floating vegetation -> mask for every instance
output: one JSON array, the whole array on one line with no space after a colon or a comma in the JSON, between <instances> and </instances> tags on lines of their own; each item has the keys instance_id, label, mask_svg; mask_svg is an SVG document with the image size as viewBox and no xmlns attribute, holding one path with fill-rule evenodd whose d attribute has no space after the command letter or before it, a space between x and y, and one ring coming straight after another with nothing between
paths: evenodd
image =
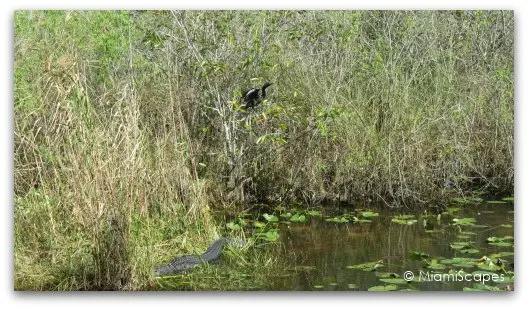
<instances>
[{"instance_id":1,"label":"floating vegetation","mask_svg":"<svg viewBox=\"0 0 528 309\"><path fill-rule=\"evenodd\" d=\"M356 269L361 270L367 272L375 271L375 270L384 266L383 262L384 261L380 260L376 262L365 263L354 265L348 266L345 268L350 269Z\"/></svg>"},{"instance_id":2,"label":"floating vegetation","mask_svg":"<svg viewBox=\"0 0 528 309\"><path fill-rule=\"evenodd\" d=\"M452 215L456 212L460 211L462 209L459 207L447 207L445 211L443 213L445 214Z\"/></svg>"},{"instance_id":3,"label":"floating vegetation","mask_svg":"<svg viewBox=\"0 0 528 309\"><path fill-rule=\"evenodd\" d=\"M238 224L234 222L228 222L226 225L227 228L233 230L240 230L242 227Z\"/></svg>"},{"instance_id":4,"label":"floating vegetation","mask_svg":"<svg viewBox=\"0 0 528 309\"><path fill-rule=\"evenodd\" d=\"M259 228L263 228L267 225L265 223L258 221L254 221L253 224L254 227Z\"/></svg>"},{"instance_id":5,"label":"floating vegetation","mask_svg":"<svg viewBox=\"0 0 528 309\"><path fill-rule=\"evenodd\" d=\"M480 283L476 283L471 286L473 287L465 287L464 286L463 291L468 292L474 292L493 291L502 291L500 288L484 284Z\"/></svg>"},{"instance_id":6,"label":"floating vegetation","mask_svg":"<svg viewBox=\"0 0 528 309\"><path fill-rule=\"evenodd\" d=\"M348 289L357 289L358 287L358 285L353 283L349 283L348 285Z\"/></svg>"},{"instance_id":7,"label":"floating vegetation","mask_svg":"<svg viewBox=\"0 0 528 309\"><path fill-rule=\"evenodd\" d=\"M513 225L511 224L502 224L499 226L506 228L513 228Z\"/></svg>"},{"instance_id":8,"label":"floating vegetation","mask_svg":"<svg viewBox=\"0 0 528 309\"><path fill-rule=\"evenodd\" d=\"M321 212L322 211L314 210L310 210L306 212L307 215L312 216L320 216L322 215Z\"/></svg>"},{"instance_id":9,"label":"floating vegetation","mask_svg":"<svg viewBox=\"0 0 528 309\"><path fill-rule=\"evenodd\" d=\"M341 223L346 223L350 221L344 217L334 217L332 218L328 218L324 220L328 222Z\"/></svg>"},{"instance_id":10,"label":"floating vegetation","mask_svg":"<svg viewBox=\"0 0 528 309\"><path fill-rule=\"evenodd\" d=\"M478 204L483 202L483 199L479 197L459 197L455 198L452 198L451 201L458 204Z\"/></svg>"},{"instance_id":11,"label":"floating vegetation","mask_svg":"<svg viewBox=\"0 0 528 309\"><path fill-rule=\"evenodd\" d=\"M446 231L442 229L434 229L432 230L425 230L426 233L443 233Z\"/></svg>"},{"instance_id":12,"label":"floating vegetation","mask_svg":"<svg viewBox=\"0 0 528 309\"><path fill-rule=\"evenodd\" d=\"M508 202L504 200L494 200L490 201L487 201L488 204L508 204Z\"/></svg>"},{"instance_id":13,"label":"floating vegetation","mask_svg":"<svg viewBox=\"0 0 528 309\"><path fill-rule=\"evenodd\" d=\"M437 259L433 259L429 261L426 261L426 266L428 269L437 270L441 270L446 268L446 266L445 265L440 263Z\"/></svg>"},{"instance_id":14,"label":"floating vegetation","mask_svg":"<svg viewBox=\"0 0 528 309\"><path fill-rule=\"evenodd\" d=\"M389 284L391 285L381 286L374 286L369 288L368 291L377 291L375 292L384 291L393 291L397 290L397 286L393 284Z\"/></svg>"},{"instance_id":15,"label":"floating vegetation","mask_svg":"<svg viewBox=\"0 0 528 309\"><path fill-rule=\"evenodd\" d=\"M383 278L399 278L400 276L400 275L396 273L384 272L377 272L375 273L376 277Z\"/></svg>"},{"instance_id":16,"label":"floating vegetation","mask_svg":"<svg viewBox=\"0 0 528 309\"><path fill-rule=\"evenodd\" d=\"M514 237L512 236L506 236L504 237L488 237L486 241L489 245L491 245L503 247L508 247L513 246L513 241Z\"/></svg>"},{"instance_id":17,"label":"floating vegetation","mask_svg":"<svg viewBox=\"0 0 528 309\"><path fill-rule=\"evenodd\" d=\"M408 281L402 278L382 278L378 280L386 283L395 284L407 284L412 281Z\"/></svg>"},{"instance_id":18,"label":"floating vegetation","mask_svg":"<svg viewBox=\"0 0 528 309\"><path fill-rule=\"evenodd\" d=\"M458 265L463 265L463 267L473 267L477 265L477 259L472 258L460 257L453 257L455 258L441 260L440 263L444 264L457 266Z\"/></svg>"},{"instance_id":19,"label":"floating vegetation","mask_svg":"<svg viewBox=\"0 0 528 309\"><path fill-rule=\"evenodd\" d=\"M293 215L289 212L285 213L281 213L279 216L283 218L289 218Z\"/></svg>"},{"instance_id":20,"label":"floating vegetation","mask_svg":"<svg viewBox=\"0 0 528 309\"><path fill-rule=\"evenodd\" d=\"M474 218L455 218L452 220L454 223L454 225L465 226L471 226L475 225L476 221L476 219Z\"/></svg>"},{"instance_id":21,"label":"floating vegetation","mask_svg":"<svg viewBox=\"0 0 528 309\"><path fill-rule=\"evenodd\" d=\"M301 214L296 214L292 216L291 215L290 221L293 222L306 222L306 218L305 215Z\"/></svg>"},{"instance_id":22,"label":"floating vegetation","mask_svg":"<svg viewBox=\"0 0 528 309\"><path fill-rule=\"evenodd\" d=\"M514 256L514 252L498 252L500 253L495 253L490 255L490 257L495 259L496 258L501 258L505 257Z\"/></svg>"},{"instance_id":23,"label":"floating vegetation","mask_svg":"<svg viewBox=\"0 0 528 309\"><path fill-rule=\"evenodd\" d=\"M325 287L322 285L314 285L315 290L316 289L321 289Z\"/></svg>"},{"instance_id":24,"label":"floating vegetation","mask_svg":"<svg viewBox=\"0 0 528 309\"><path fill-rule=\"evenodd\" d=\"M512 196L510 197L508 197L502 198L503 201L512 202L514 201L514 197Z\"/></svg>"},{"instance_id":25,"label":"floating vegetation","mask_svg":"<svg viewBox=\"0 0 528 309\"><path fill-rule=\"evenodd\" d=\"M279 221L278 217L274 215L270 215L266 213L264 213L263 216L268 222L277 222Z\"/></svg>"},{"instance_id":26,"label":"floating vegetation","mask_svg":"<svg viewBox=\"0 0 528 309\"><path fill-rule=\"evenodd\" d=\"M358 223L368 223L372 222L371 220L367 219L362 219L354 216L353 218L353 222Z\"/></svg>"},{"instance_id":27,"label":"floating vegetation","mask_svg":"<svg viewBox=\"0 0 528 309\"><path fill-rule=\"evenodd\" d=\"M373 217L378 217L379 215L379 213L377 213L370 211L363 211L365 212L361 212L361 216L366 218Z\"/></svg>"},{"instance_id":28,"label":"floating vegetation","mask_svg":"<svg viewBox=\"0 0 528 309\"><path fill-rule=\"evenodd\" d=\"M266 241L273 242L277 241L279 237L279 234L277 230L275 228L264 233L259 233L257 234L257 238L262 239Z\"/></svg>"},{"instance_id":29,"label":"floating vegetation","mask_svg":"<svg viewBox=\"0 0 528 309\"><path fill-rule=\"evenodd\" d=\"M418 222L414 215L398 215L394 217L393 217L391 221L399 224L408 225L414 224Z\"/></svg>"},{"instance_id":30,"label":"floating vegetation","mask_svg":"<svg viewBox=\"0 0 528 309\"><path fill-rule=\"evenodd\" d=\"M422 261L429 258L429 254L422 252L417 251L413 251L409 253L409 259L418 261Z\"/></svg>"}]
</instances>

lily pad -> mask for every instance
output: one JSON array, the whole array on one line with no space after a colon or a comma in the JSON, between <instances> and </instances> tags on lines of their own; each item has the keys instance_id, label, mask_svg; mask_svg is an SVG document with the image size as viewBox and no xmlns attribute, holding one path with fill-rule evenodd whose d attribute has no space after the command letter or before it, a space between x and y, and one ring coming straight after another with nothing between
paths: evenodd
<instances>
[{"instance_id":1,"label":"lily pad","mask_svg":"<svg viewBox=\"0 0 528 309\"><path fill-rule=\"evenodd\" d=\"M277 241L279 237L279 232L278 234L277 230L271 230L264 233L259 233L257 237L264 240L271 242Z\"/></svg>"},{"instance_id":2,"label":"lily pad","mask_svg":"<svg viewBox=\"0 0 528 309\"><path fill-rule=\"evenodd\" d=\"M397 290L397 286L392 284L384 286L374 286L369 288L368 291L393 291Z\"/></svg>"},{"instance_id":3,"label":"lily pad","mask_svg":"<svg viewBox=\"0 0 528 309\"><path fill-rule=\"evenodd\" d=\"M285 218L289 218L293 215L289 212L285 213L281 213L280 216L281 217Z\"/></svg>"},{"instance_id":4,"label":"lily pad","mask_svg":"<svg viewBox=\"0 0 528 309\"><path fill-rule=\"evenodd\" d=\"M498 252L500 253L495 253L490 255L490 257L495 259L497 258L501 258L510 256L514 256L514 252Z\"/></svg>"},{"instance_id":5,"label":"lily pad","mask_svg":"<svg viewBox=\"0 0 528 309\"><path fill-rule=\"evenodd\" d=\"M376 277L381 278L399 278L400 276L400 275L396 273L384 272L376 272Z\"/></svg>"},{"instance_id":6,"label":"lily pad","mask_svg":"<svg viewBox=\"0 0 528 309\"><path fill-rule=\"evenodd\" d=\"M379 216L379 213L377 213L370 211L363 211L365 212L361 212L361 216L367 218L371 217L375 217Z\"/></svg>"},{"instance_id":7,"label":"lily pad","mask_svg":"<svg viewBox=\"0 0 528 309\"><path fill-rule=\"evenodd\" d=\"M274 215L270 215L266 213L264 213L263 216L268 222L277 222L279 221L278 217Z\"/></svg>"},{"instance_id":8,"label":"lily pad","mask_svg":"<svg viewBox=\"0 0 528 309\"><path fill-rule=\"evenodd\" d=\"M317 210L310 210L306 212L307 215L312 216L321 216L321 212Z\"/></svg>"},{"instance_id":9,"label":"lily pad","mask_svg":"<svg viewBox=\"0 0 528 309\"><path fill-rule=\"evenodd\" d=\"M391 221L400 224L405 225L409 225L417 223L418 221L416 220L414 215L400 215L393 217Z\"/></svg>"},{"instance_id":10,"label":"lily pad","mask_svg":"<svg viewBox=\"0 0 528 309\"><path fill-rule=\"evenodd\" d=\"M451 221L453 221L455 225L470 226L475 224L476 220L475 218L455 218Z\"/></svg>"},{"instance_id":11,"label":"lily pad","mask_svg":"<svg viewBox=\"0 0 528 309\"><path fill-rule=\"evenodd\" d=\"M459 204L478 204L482 202L483 200L482 198L478 197L459 197L451 199L452 202Z\"/></svg>"},{"instance_id":12,"label":"lily pad","mask_svg":"<svg viewBox=\"0 0 528 309\"><path fill-rule=\"evenodd\" d=\"M472 243L470 242L456 242L451 244L450 243L450 247L456 250L462 250L460 249L470 248Z\"/></svg>"},{"instance_id":13,"label":"lily pad","mask_svg":"<svg viewBox=\"0 0 528 309\"><path fill-rule=\"evenodd\" d=\"M409 253L409 258L412 260L418 261L422 261L429 258L429 254L422 252L417 251L413 251Z\"/></svg>"},{"instance_id":14,"label":"lily pad","mask_svg":"<svg viewBox=\"0 0 528 309\"><path fill-rule=\"evenodd\" d=\"M477 263L476 259L472 258L460 257L456 257L454 258L441 260L440 263L445 264L451 265L460 264L467 264L473 266L475 266Z\"/></svg>"},{"instance_id":15,"label":"lily pad","mask_svg":"<svg viewBox=\"0 0 528 309\"><path fill-rule=\"evenodd\" d=\"M478 249L470 248L466 248L468 249L464 249L458 250L458 251L465 254L474 254L479 252L479 250Z\"/></svg>"},{"instance_id":16,"label":"lily pad","mask_svg":"<svg viewBox=\"0 0 528 309\"><path fill-rule=\"evenodd\" d=\"M476 283L478 284L473 284L472 287L465 287L464 286L463 291L468 292L490 291L501 291L500 288L480 283Z\"/></svg>"},{"instance_id":17,"label":"lily pad","mask_svg":"<svg viewBox=\"0 0 528 309\"><path fill-rule=\"evenodd\" d=\"M371 220L367 219L361 219L357 217L353 217L353 222L358 223L368 223L372 222Z\"/></svg>"},{"instance_id":18,"label":"lily pad","mask_svg":"<svg viewBox=\"0 0 528 309\"><path fill-rule=\"evenodd\" d=\"M406 281L405 279L401 278L383 278L379 279L379 280L386 283L395 284L407 284L411 281Z\"/></svg>"},{"instance_id":19,"label":"lily pad","mask_svg":"<svg viewBox=\"0 0 528 309\"><path fill-rule=\"evenodd\" d=\"M357 269L368 272L373 271L379 268L384 266L383 261L381 260L376 262L364 263L355 265L351 265L346 267L348 269Z\"/></svg>"},{"instance_id":20,"label":"lily pad","mask_svg":"<svg viewBox=\"0 0 528 309\"><path fill-rule=\"evenodd\" d=\"M233 230L240 230L241 228L242 227L238 224L234 222L228 222L226 225L227 228Z\"/></svg>"},{"instance_id":21,"label":"lily pad","mask_svg":"<svg viewBox=\"0 0 528 309\"><path fill-rule=\"evenodd\" d=\"M305 222L306 220L306 219L305 215L301 214L297 214L293 215L290 219L290 221L295 222Z\"/></svg>"},{"instance_id":22,"label":"lily pad","mask_svg":"<svg viewBox=\"0 0 528 309\"><path fill-rule=\"evenodd\" d=\"M490 200L492 201L487 201L488 204L507 204L507 201L501 200Z\"/></svg>"},{"instance_id":23,"label":"lily pad","mask_svg":"<svg viewBox=\"0 0 528 309\"><path fill-rule=\"evenodd\" d=\"M445 269L446 267L445 265L440 263L437 259L432 259L431 261L427 262L427 266L426 266L428 269L439 270Z\"/></svg>"},{"instance_id":24,"label":"lily pad","mask_svg":"<svg viewBox=\"0 0 528 309\"><path fill-rule=\"evenodd\" d=\"M266 226L266 224L262 222L258 221L254 221L253 224L254 227L258 228L262 228Z\"/></svg>"},{"instance_id":25,"label":"lily pad","mask_svg":"<svg viewBox=\"0 0 528 309\"><path fill-rule=\"evenodd\" d=\"M335 217L333 218L328 218L324 220L328 222L341 223L346 223L350 221L344 217Z\"/></svg>"}]
</instances>

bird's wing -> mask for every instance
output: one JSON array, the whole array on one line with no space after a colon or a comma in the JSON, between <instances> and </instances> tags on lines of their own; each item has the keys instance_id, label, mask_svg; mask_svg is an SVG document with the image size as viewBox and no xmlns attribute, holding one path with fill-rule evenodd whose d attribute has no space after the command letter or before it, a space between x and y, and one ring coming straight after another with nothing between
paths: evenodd
<instances>
[{"instance_id":1,"label":"bird's wing","mask_svg":"<svg viewBox=\"0 0 528 309\"><path fill-rule=\"evenodd\" d=\"M255 88L252 88L247 90L243 93L243 97L245 98L250 97L256 92L258 92L259 89Z\"/></svg>"}]
</instances>

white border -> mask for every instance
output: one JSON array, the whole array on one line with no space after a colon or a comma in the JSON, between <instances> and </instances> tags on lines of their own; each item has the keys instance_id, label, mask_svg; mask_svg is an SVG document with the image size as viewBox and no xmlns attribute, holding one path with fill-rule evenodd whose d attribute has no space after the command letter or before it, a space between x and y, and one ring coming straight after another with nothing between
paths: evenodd
<instances>
[{"instance_id":1,"label":"white border","mask_svg":"<svg viewBox=\"0 0 528 309\"><path fill-rule=\"evenodd\" d=\"M374 0L350 2L335 0L316 1L312 0L304 1L267 0L255 1L213 1L197 0L182 2L163 0L142 1L138 0L94 0L89 2L20 0L13 3L1 2L1 9L1 62L0 93L4 99L0 107L1 182L0 189L4 211L2 215L1 276L2 308L19 307L52 306L56 308L115 306L125 303L127 307L142 308L151 301L161 308L185 305L196 307L202 305L243 305L252 307L287 306L334 306L344 305L344 307L373 304L388 307L429 306L437 304L443 308L456 304L482 307L509 306L526 301L526 268L523 264L527 246L523 242L527 227L520 224L521 218L528 218L525 208L526 191L522 190L525 184L526 165L523 161L526 156L526 86L528 82L526 76L527 36L527 24L528 11L523 1L482 1L439 0L429 1L378 1ZM129 293L125 292L117 293L92 292L80 293L13 293L13 45L13 11L18 9L117 9L133 9L511 9L515 10L515 79L515 188L516 222L515 226L516 260L521 262L516 266L515 292L502 294L440 293L421 292L412 294L394 293L373 294L369 293L254 293L207 293L203 292L185 293L149 293L145 292Z\"/></svg>"}]
</instances>

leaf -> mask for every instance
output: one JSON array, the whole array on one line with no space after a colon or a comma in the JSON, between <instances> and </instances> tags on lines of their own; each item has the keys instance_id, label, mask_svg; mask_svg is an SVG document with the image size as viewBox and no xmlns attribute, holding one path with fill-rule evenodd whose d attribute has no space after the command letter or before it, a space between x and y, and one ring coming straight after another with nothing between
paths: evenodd
<instances>
[{"instance_id":1,"label":"leaf","mask_svg":"<svg viewBox=\"0 0 528 309\"><path fill-rule=\"evenodd\" d=\"M474 225L476 221L476 219L474 218L455 218L451 221L453 221L455 225L460 225L467 226Z\"/></svg>"},{"instance_id":2,"label":"leaf","mask_svg":"<svg viewBox=\"0 0 528 309\"><path fill-rule=\"evenodd\" d=\"M371 220L367 219L362 219L355 217L353 217L353 222L358 223L368 223L372 222Z\"/></svg>"},{"instance_id":3,"label":"leaf","mask_svg":"<svg viewBox=\"0 0 528 309\"><path fill-rule=\"evenodd\" d=\"M312 216L321 216L321 212L317 210L309 210L308 212L307 210L307 215Z\"/></svg>"},{"instance_id":4,"label":"leaf","mask_svg":"<svg viewBox=\"0 0 528 309\"><path fill-rule=\"evenodd\" d=\"M413 251L409 253L409 258L412 260L418 261L422 261L429 258L429 254L422 252L417 251Z\"/></svg>"},{"instance_id":5,"label":"leaf","mask_svg":"<svg viewBox=\"0 0 528 309\"><path fill-rule=\"evenodd\" d=\"M375 262L365 263L354 265L348 266L345 268L350 269L357 269L368 272L373 271L379 268L384 266L382 260Z\"/></svg>"},{"instance_id":6,"label":"leaf","mask_svg":"<svg viewBox=\"0 0 528 309\"><path fill-rule=\"evenodd\" d=\"M267 221L272 222L277 222L279 221L277 217L274 215L270 215L266 213L264 214L263 215L263 216Z\"/></svg>"},{"instance_id":7,"label":"leaf","mask_svg":"<svg viewBox=\"0 0 528 309\"><path fill-rule=\"evenodd\" d=\"M240 230L241 228L241 226L233 222L230 222L226 224L226 226L228 229L235 230Z\"/></svg>"},{"instance_id":8,"label":"leaf","mask_svg":"<svg viewBox=\"0 0 528 309\"><path fill-rule=\"evenodd\" d=\"M391 285L381 286L374 286L369 288L368 291L393 291L397 290L397 286L392 284Z\"/></svg>"},{"instance_id":9,"label":"leaf","mask_svg":"<svg viewBox=\"0 0 528 309\"><path fill-rule=\"evenodd\" d=\"M258 228L262 228L266 226L266 224L262 222L258 221L254 221L253 224L254 227Z\"/></svg>"},{"instance_id":10,"label":"leaf","mask_svg":"<svg viewBox=\"0 0 528 309\"><path fill-rule=\"evenodd\" d=\"M366 218L372 217L376 217L379 216L379 213L377 213L370 211L365 211L361 213L361 217L362 216Z\"/></svg>"},{"instance_id":11,"label":"leaf","mask_svg":"<svg viewBox=\"0 0 528 309\"><path fill-rule=\"evenodd\" d=\"M328 218L324 220L328 222L341 223L346 223L350 221L344 217L335 217L333 218Z\"/></svg>"},{"instance_id":12,"label":"leaf","mask_svg":"<svg viewBox=\"0 0 528 309\"><path fill-rule=\"evenodd\" d=\"M295 222L305 222L306 220L306 219L305 215L302 214L298 215L300 214L297 214L293 215L290 219L290 221Z\"/></svg>"},{"instance_id":13,"label":"leaf","mask_svg":"<svg viewBox=\"0 0 528 309\"><path fill-rule=\"evenodd\" d=\"M411 281L406 281L405 279L401 278L383 278L379 279L379 280L386 283L395 284L407 284Z\"/></svg>"}]
</instances>

